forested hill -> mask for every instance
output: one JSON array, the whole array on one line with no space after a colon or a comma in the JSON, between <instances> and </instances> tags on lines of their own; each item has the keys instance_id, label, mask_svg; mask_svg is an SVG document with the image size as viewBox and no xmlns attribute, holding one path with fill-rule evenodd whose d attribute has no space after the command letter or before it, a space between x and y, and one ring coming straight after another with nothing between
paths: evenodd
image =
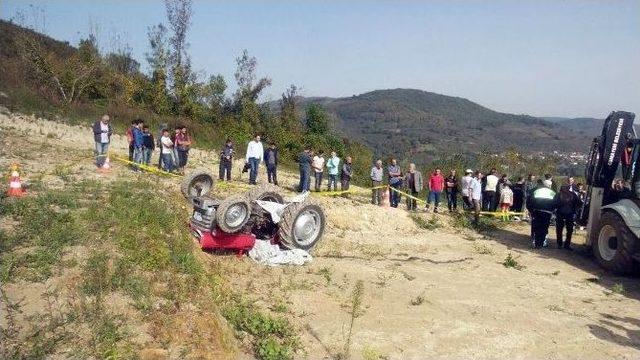
<instances>
[{"instance_id":1,"label":"forested hill","mask_svg":"<svg viewBox=\"0 0 640 360\"><path fill-rule=\"evenodd\" d=\"M335 127L346 136L363 142L368 145L380 156L394 155L401 157L410 157L418 161L425 160L439 154L460 152L475 153L480 151L497 152L511 148L524 152L547 151L585 151L591 138L591 134L539 118L525 115L517 115L497 112L463 98L449 96L413 89L391 89L374 91L355 96L342 98L300 98L301 109L312 103L321 104L333 117Z\"/></svg>"},{"instance_id":2,"label":"forested hill","mask_svg":"<svg viewBox=\"0 0 640 360\"><path fill-rule=\"evenodd\" d=\"M584 117L578 118L549 117L545 117L542 119L555 123L574 130L580 134L583 134L592 137L598 136L602 132L602 128L604 119L600 119ZM604 116L608 114L603 114Z\"/></svg>"}]
</instances>

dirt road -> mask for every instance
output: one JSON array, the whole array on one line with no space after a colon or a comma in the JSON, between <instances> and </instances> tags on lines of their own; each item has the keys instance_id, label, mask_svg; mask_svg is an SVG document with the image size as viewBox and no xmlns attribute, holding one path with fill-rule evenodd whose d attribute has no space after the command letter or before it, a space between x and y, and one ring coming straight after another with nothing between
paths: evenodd
<instances>
[{"instance_id":1,"label":"dirt road","mask_svg":"<svg viewBox=\"0 0 640 360\"><path fill-rule=\"evenodd\" d=\"M481 235L457 226L448 215L439 215L432 230L420 229L404 210L380 208L349 199L320 197L328 215L328 226L325 238L315 251L313 264L303 267L264 268L247 258L207 255L203 259L226 269L229 277L261 306L291 319L298 326L305 351L297 356L310 359L339 358L347 352L356 359L640 359L640 290L637 279L612 277L602 272L589 256L578 251L571 253L551 248L531 250L526 224L516 224ZM107 181L110 177L96 174L91 165L92 138L89 130L21 116L0 115L1 145L0 168L5 169L11 161L21 161L26 177L53 172L60 166L73 166L84 176ZM191 156L193 163L213 169L217 166L215 153L195 150ZM361 307L352 317L354 288L362 280ZM115 137L113 149L125 154L125 143L122 137ZM289 187L295 183L295 176L283 172L281 182ZM502 263L510 253L520 268L507 268ZM120 168L119 176L135 175Z\"/></svg>"}]
</instances>

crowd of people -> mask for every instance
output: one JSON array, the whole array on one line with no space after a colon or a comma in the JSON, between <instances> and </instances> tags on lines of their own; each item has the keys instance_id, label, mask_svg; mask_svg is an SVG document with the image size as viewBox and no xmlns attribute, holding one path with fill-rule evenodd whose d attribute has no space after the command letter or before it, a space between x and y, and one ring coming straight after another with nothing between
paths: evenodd
<instances>
[{"instance_id":1,"label":"crowd of people","mask_svg":"<svg viewBox=\"0 0 640 360\"><path fill-rule=\"evenodd\" d=\"M555 215L558 247L569 249L576 218L584 200L585 192L582 184L576 184L572 176L558 189L549 173L538 179L531 173L527 178L519 177L512 182L507 174L500 175L495 168L490 170L486 177L482 171L466 170L460 179L455 169L450 170L446 177L439 167L424 177L414 163L410 163L406 172L402 171L396 159L391 159L385 170L382 160L377 159L370 170L371 204L381 205L384 193L388 191L390 207L398 208L401 203L402 193L406 194L406 208L410 211L418 211L419 193L426 189L425 210L439 213L441 200L445 196L449 212L457 212L460 199L462 209L473 213L476 224L482 212L501 212L504 220L514 213L524 217L525 211L531 223L531 234L533 246L538 248L546 245L546 240L551 219ZM160 150L158 167L169 172L183 173L188 161L188 155L193 142L185 126L176 126L172 134L165 126L161 131L158 142L141 119L135 119L126 133L129 144L129 158L133 171L141 171L136 165L150 165L153 152L157 146ZM311 191L311 174L314 176L314 191L322 191L324 178L326 181L326 191L338 191L338 179L340 184L340 191L348 191L354 174L350 155L342 161L333 150L325 160L324 150L315 151L307 145L298 157L299 173L298 192ZM249 172L249 184L257 184L260 163L265 163L268 182L278 185L277 174L279 155L275 143L270 143L267 148L263 147L260 134L256 134L247 145L244 172ZM101 167L104 163L113 131L108 114L93 124L96 159L96 166ZM230 181L235 150L231 140L227 139L220 153L219 180ZM566 229L566 238L562 235Z\"/></svg>"}]
</instances>

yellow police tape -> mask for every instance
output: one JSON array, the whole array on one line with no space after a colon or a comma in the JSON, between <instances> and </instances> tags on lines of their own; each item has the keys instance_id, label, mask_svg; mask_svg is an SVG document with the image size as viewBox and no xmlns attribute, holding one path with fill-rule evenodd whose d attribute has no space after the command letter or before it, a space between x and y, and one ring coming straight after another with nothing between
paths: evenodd
<instances>
[{"instance_id":1,"label":"yellow police tape","mask_svg":"<svg viewBox=\"0 0 640 360\"><path fill-rule=\"evenodd\" d=\"M524 212L506 212L506 213L498 211L496 212L481 211L480 214L483 215L493 216L497 217L510 216L524 216Z\"/></svg>"},{"instance_id":2,"label":"yellow police tape","mask_svg":"<svg viewBox=\"0 0 640 360\"><path fill-rule=\"evenodd\" d=\"M416 197L392 187L389 187L391 190L401 194L418 202L426 204L427 202L424 200Z\"/></svg>"},{"instance_id":3,"label":"yellow police tape","mask_svg":"<svg viewBox=\"0 0 640 360\"><path fill-rule=\"evenodd\" d=\"M383 186L379 186L370 188L364 188L360 191L357 191L354 189L339 191L330 191L312 192L312 194L320 196L339 196L339 195L355 193L366 194L368 191L373 190L385 188L388 186L384 185Z\"/></svg>"},{"instance_id":4,"label":"yellow police tape","mask_svg":"<svg viewBox=\"0 0 640 360\"><path fill-rule=\"evenodd\" d=\"M169 172L161 170L155 167L143 164L136 163L124 158L118 157L120 156L111 155L111 157L118 161L128 164L132 165L146 171L153 173L170 176L180 178L182 177L182 175Z\"/></svg>"}]
</instances>

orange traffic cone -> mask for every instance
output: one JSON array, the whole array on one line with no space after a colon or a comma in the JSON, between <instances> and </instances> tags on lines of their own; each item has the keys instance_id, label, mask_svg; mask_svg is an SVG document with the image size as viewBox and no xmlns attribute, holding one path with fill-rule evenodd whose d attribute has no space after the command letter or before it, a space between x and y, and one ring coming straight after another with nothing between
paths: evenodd
<instances>
[{"instance_id":1,"label":"orange traffic cone","mask_svg":"<svg viewBox=\"0 0 640 360\"><path fill-rule=\"evenodd\" d=\"M18 164L12 164L11 169L11 174L9 184L9 188L6 195L13 197L19 197L24 195L25 193L22 186L18 170Z\"/></svg>"}]
</instances>

